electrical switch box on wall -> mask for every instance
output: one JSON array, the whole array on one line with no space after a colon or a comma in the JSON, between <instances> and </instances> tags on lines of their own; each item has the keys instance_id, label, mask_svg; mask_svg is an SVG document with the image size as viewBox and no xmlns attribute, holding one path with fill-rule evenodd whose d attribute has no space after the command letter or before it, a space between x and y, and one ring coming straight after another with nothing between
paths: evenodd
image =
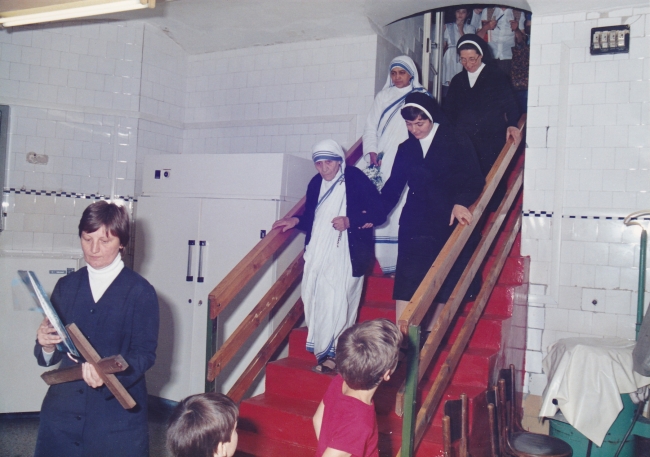
<instances>
[{"instance_id":1,"label":"electrical switch box on wall","mask_svg":"<svg viewBox=\"0 0 650 457\"><path fill-rule=\"evenodd\" d=\"M593 55L617 53L629 53L630 39L630 25L622 25L620 26L613 26L593 28L591 30L591 40L590 53Z\"/></svg>"}]
</instances>

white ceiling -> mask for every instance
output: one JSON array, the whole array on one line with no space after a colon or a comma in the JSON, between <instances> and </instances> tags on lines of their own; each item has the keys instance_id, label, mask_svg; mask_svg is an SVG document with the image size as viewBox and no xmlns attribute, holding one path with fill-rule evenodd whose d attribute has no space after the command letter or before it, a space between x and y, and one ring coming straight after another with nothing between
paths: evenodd
<instances>
[{"instance_id":1,"label":"white ceiling","mask_svg":"<svg viewBox=\"0 0 650 457\"><path fill-rule=\"evenodd\" d=\"M161 28L188 53L192 55L223 50L336 37L366 35L377 31L393 21L425 11L460 3L448 0L166 0L158 0L155 9L138 11L112 16L122 18L143 19ZM601 11L621 8L627 5L648 6L648 0L510 0L509 5L532 11L535 14L545 15L581 11Z\"/></svg>"}]
</instances>

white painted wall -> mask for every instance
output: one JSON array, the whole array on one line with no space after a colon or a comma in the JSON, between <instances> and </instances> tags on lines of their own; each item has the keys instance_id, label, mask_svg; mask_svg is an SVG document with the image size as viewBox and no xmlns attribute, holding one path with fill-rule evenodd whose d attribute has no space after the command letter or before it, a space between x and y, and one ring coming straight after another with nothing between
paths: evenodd
<instances>
[{"instance_id":1,"label":"white painted wall","mask_svg":"<svg viewBox=\"0 0 650 457\"><path fill-rule=\"evenodd\" d=\"M531 280L526 363L527 387L532 394L541 395L546 384L546 377L542 372L542 361L549 345L561 338L575 336L634 338L637 290L640 228L626 228L621 219L633 211L650 208L650 131L648 124L650 109L650 8L628 8L619 10L585 12L555 16L539 16L533 10L526 165L524 187L524 209L522 254L531 256ZM591 56L589 50L591 27L631 24L630 54Z\"/></svg>"},{"instance_id":2,"label":"white painted wall","mask_svg":"<svg viewBox=\"0 0 650 457\"><path fill-rule=\"evenodd\" d=\"M144 22L64 23L59 26L36 26L0 32L0 103L11 106L7 187L4 192L5 229L0 236L0 249L12 251L61 252L79 250L75 228L83 208L96 198L120 196L131 202L141 191L142 164L146 155L173 153L287 152L310 157L312 144L329 136L348 148L361 134L363 125L374 96L377 37L373 35L261 47L190 56L162 31ZM29 152L48 155L47 165L34 165L25 161Z\"/></svg>"},{"instance_id":3,"label":"white painted wall","mask_svg":"<svg viewBox=\"0 0 650 457\"><path fill-rule=\"evenodd\" d=\"M333 138L345 147L351 146L360 135L374 96L377 36L372 35L364 37L343 38L233 50L188 57L186 122L184 132L183 153L226 153L285 152L310 157L312 145L323 138Z\"/></svg>"}]
</instances>

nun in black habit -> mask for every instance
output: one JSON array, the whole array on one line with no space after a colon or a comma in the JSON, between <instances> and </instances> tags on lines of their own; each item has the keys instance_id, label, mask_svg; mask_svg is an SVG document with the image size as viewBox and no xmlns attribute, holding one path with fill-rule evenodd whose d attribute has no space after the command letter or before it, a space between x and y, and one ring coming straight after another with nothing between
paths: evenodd
<instances>
[{"instance_id":1,"label":"nun in black habit","mask_svg":"<svg viewBox=\"0 0 650 457\"><path fill-rule=\"evenodd\" d=\"M459 133L446 119L431 96L424 93L413 93L408 95L401 111L409 132L409 138L399 146L390 177L382 189L382 199L385 211L389 212L397 203L404 188L408 185L408 194L399 222L398 254L393 298L397 300L397 319L399 317L454 229L457 223L464 225L472 223L472 214L467 208L476 201L482 190L485 181L480 169L472 143L466 135ZM452 269L436 298L438 302L447 300L471 255L471 250L465 249Z\"/></svg>"},{"instance_id":2,"label":"nun in black habit","mask_svg":"<svg viewBox=\"0 0 650 457\"><path fill-rule=\"evenodd\" d=\"M129 365L127 370L115 375L136 402L136 406L128 410L123 408L105 385L93 366L87 362L82 364L83 379L50 386L42 405L35 457L149 457L149 449L145 372L155 363L158 334L159 309L155 290L145 279L125 266L120 253L129 241L129 218L125 208L102 200L87 207L82 216L79 226L80 242L87 266L60 279L50 298L64 324L75 323L101 357L121 354ZM67 352L56 347L62 340L46 317L38 329L34 353L40 366L51 366L60 362L60 369L76 365Z\"/></svg>"},{"instance_id":3,"label":"nun in black habit","mask_svg":"<svg viewBox=\"0 0 650 457\"><path fill-rule=\"evenodd\" d=\"M470 138L478 155L483 176L487 176L497 158L507 139L511 137L517 142L521 139L517 125L520 115L516 96L508 76L502 73L495 63L488 61L489 51L486 42L476 34L465 34L456 44L463 70L452 78L444 105L445 113L451 122Z\"/></svg>"}]
</instances>

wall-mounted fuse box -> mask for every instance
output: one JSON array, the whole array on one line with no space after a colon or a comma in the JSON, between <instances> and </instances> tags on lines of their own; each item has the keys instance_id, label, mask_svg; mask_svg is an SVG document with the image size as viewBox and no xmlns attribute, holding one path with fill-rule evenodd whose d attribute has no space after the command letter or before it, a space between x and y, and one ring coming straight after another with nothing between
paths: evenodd
<instances>
[{"instance_id":1,"label":"wall-mounted fuse box","mask_svg":"<svg viewBox=\"0 0 650 457\"><path fill-rule=\"evenodd\" d=\"M591 40L590 53L593 55L617 53L629 53L630 39L629 40L630 29L630 25L622 25L620 26L613 26L593 28L591 30Z\"/></svg>"}]
</instances>

